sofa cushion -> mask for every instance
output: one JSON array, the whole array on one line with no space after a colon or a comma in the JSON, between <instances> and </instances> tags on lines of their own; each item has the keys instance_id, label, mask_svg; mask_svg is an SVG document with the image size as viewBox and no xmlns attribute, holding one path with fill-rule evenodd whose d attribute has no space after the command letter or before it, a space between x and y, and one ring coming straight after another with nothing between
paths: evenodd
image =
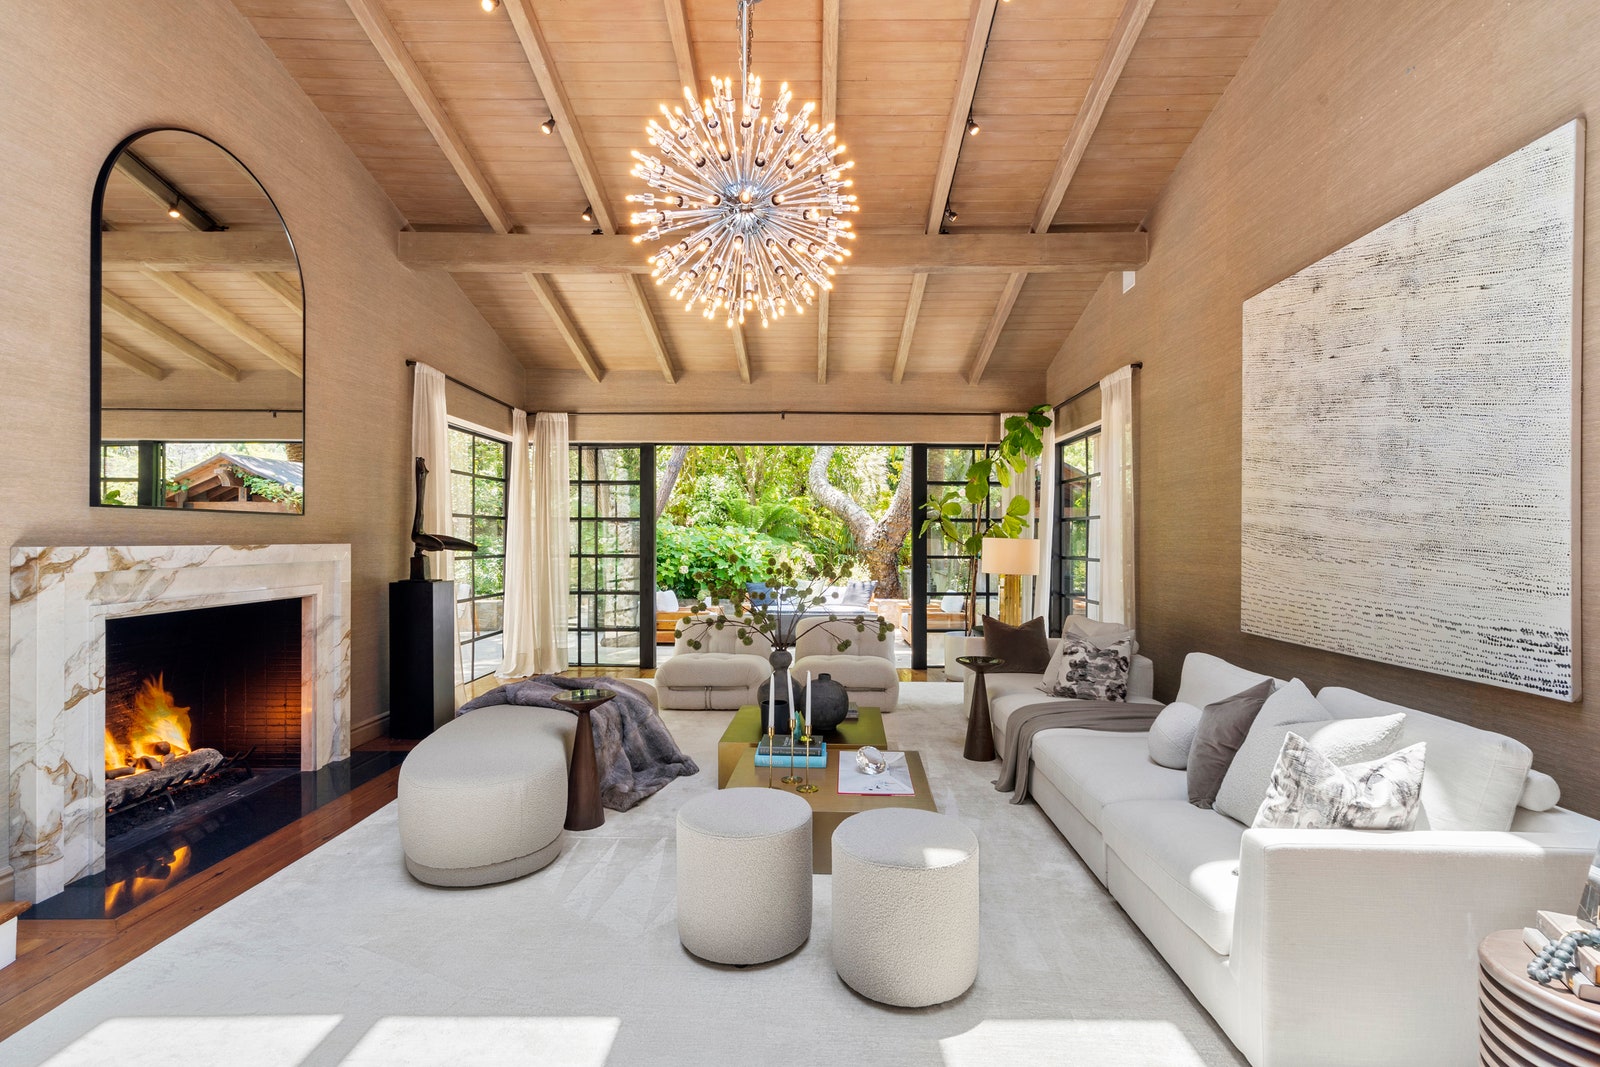
<instances>
[{"instance_id":1,"label":"sofa cushion","mask_svg":"<svg viewBox=\"0 0 1600 1067\"><path fill-rule=\"evenodd\" d=\"M1335 719L1294 724L1281 730L1271 729L1246 739L1216 800L1215 809L1247 825L1252 823L1269 789L1278 755L1258 763L1258 757L1280 732L1285 739L1292 732L1298 734L1316 750L1337 766L1348 767L1385 757L1401 748L1405 715L1398 713L1362 719ZM1264 775L1256 776L1262 762L1266 768ZM1281 753L1285 741L1279 740L1277 744Z\"/></svg>"},{"instance_id":2,"label":"sofa cushion","mask_svg":"<svg viewBox=\"0 0 1600 1067\"><path fill-rule=\"evenodd\" d=\"M892 663L876 657L840 654L811 656L797 660L790 672L796 679L797 690L807 676L818 679L825 673L848 690L852 699L870 706L878 706L872 695L898 689L898 672Z\"/></svg>"},{"instance_id":3,"label":"sofa cushion","mask_svg":"<svg viewBox=\"0 0 1600 1067\"><path fill-rule=\"evenodd\" d=\"M749 616L713 615L693 615L679 621L675 627L674 654L701 653L741 654L759 658L764 664L771 650L769 639L757 630Z\"/></svg>"},{"instance_id":4,"label":"sofa cushion","mask_svg":"<svg viewBox=\"0 0 1600 1067\"><path fill-rule=\"evenodd\" d=\"M1219 954L1231 954L1234 911L1238 886L1237 870L1244 827L1213 811L1195 808L1180 797L1174 799L1125 801L1107 806L1102 814L1100 829L1106 845L1182 922Z\"/></svg>"},{"instance_id":5,"label":"sofa cushion","mask_svg":"<svg viewBox=\"0 0 1600 1067\"><path fill-rule=\"evenodd\" d=\"M985 655L1004 659L1004 663L990 672L996 674L1042 674L1051 661L1051 647L1047 638L1044 618L1038 617L1016 626L1007 624L985 614L983 620Z\"/></svg>"},{"instance_id":6,"label":"sofa cushion","mask_svg":"<svg viewBox=\"0 0 1600 1067\"><path fill-rule=\"evenodd\" d=\"M1076 634L1086 639L1098 647L1108 647L1114 644L1126 642L1134 653L1138 651L1134 628L1124 623L1106 622L1076 615L1069 617L1062 626L1063 634Z\"/></svg>"},{"instance_id":7,"label":"sofa cushion","mask_svg":"<svg viewBox=\"0 0 1600 1067\"><path fill-rule=\"evenodd\" d=\"M1148 736L1148 753L1153 761L1165 767L1181 770L1186 769L1189 755L1203 711L1192 705L1174 702L1160 712L1151 726Z\"/></svg>"},{"instance_id":8,"label":"sofa cushion","mask_svg":"<svg viewBox=\"0 0 1600 1067\"><path fill-rule=\"evenodd\" d=\"M1318 693L1319 700L1337 717L1348 718L1400 713L1406 715L1401 741L1404 746L1423 740L1428 745L1418 829L1505 831L1511 826L1533 757L1528 747L1511 738L1452 720L1379 700L1348 689L1327 686Z\"/></svg>"},{"instance_id":9,"label":"sofa cushion","mask_svg":"<svg viewBox=\"0 0 1600 1067\"><path fill-rule=\"evenodd\" d=\"M1551 776L1531 768L1527 773L1518 802L1518 807L1536 812L1549 810L1558 804L1561 796L1559 785Z\"/></svg>"},{"instance_id":10,"label":"sofa cushion","mask_svg":"<svg viewBox=\"0 0 1600 1067\"><path fill-rule=\"evenodd\" d=\"M848 582L842 591L838 601L839 607L865 607L869 604L876 587L876 581L857 581L853 580Z\"/></svg>"},{"instance_id":11,"label":"sofa cushion","mask_svg":"<svg viewBox=\"0 0 1600 1067\"><path fill-rule=\"evenodd\" d=\"M1217 657L1202 653L1189 653L1185 658L1180 680L1180 687L1174 699L1202 708L1253 686L1271 677L1237 667Z\"/></svg>"},{"instance_id":12,"label":"sofa cushion","mask_svg":"<svg viewBox=\"0 0 1600 1067\"><path fill-rule=\"evenodd\" d=\"M804 618L797 624L794 651L797 660L817 656L846 656L876 658L892 663L894 655L893 631L885 629L877 613L846 610L833 617L826 615ZM843 651L838 650L841 643L848 643Z\"/></svg>"},{"instance_id":13,"label":"sofa cushion","mask_svg":"<svg viewBox=\"0 0 1600 1067\"><path fill-rule=\"evenodd\" d=\"M747 688L758 685L770 677L772 669L766 660L756 656L711 652L674 655L663 663L656 673L657 689L698 689Z\"/></svg>"},{"instance_id":14,"label":"sofa cushion","mask_svg":"<svg viewBox=\"0 0 1600 1067\"><path fill-rule=\"evenodd\" d=\"M1036 775L1042 775L1072 803L1090 824L1098 828L1106 805L1131 800L1184 799L1186 782L1183 773L1159 766L1148 759L1144 734L1074 729L1051 729L1036 734L1032 750Z\"/></svg>"},{"instance_id":15,"label":"sofa cushion","mask_svg":"<svg viewBox=\"0 0 1600 1067\"><path fill-rule=\"evenodd\" d=\"M1251 724L1272 692L1274 680L1262 679L1242 691L1207 704L1203 710L1186 764L1188 800L1197 807L1210 808L1240 745L1245 739Z\"/></svg>"},{"instance_id":16,"label":"sofa cushion","mask_svg":"<svg viewBox=\"0 0 1600 1067\"><path fill-rule=\"evenodd\" d=\"M1331 720L1333 714L1320 705L1303 682L1295 679L1271 691L1238 747L1217 790L1213 808L1248 825L1256 814L1287 732L1293 726ZM1308 727L1298 730L1305 737L1308 733ZM1247 809L1242 818L1238 813Z\"/></svg>"}]
</instances>

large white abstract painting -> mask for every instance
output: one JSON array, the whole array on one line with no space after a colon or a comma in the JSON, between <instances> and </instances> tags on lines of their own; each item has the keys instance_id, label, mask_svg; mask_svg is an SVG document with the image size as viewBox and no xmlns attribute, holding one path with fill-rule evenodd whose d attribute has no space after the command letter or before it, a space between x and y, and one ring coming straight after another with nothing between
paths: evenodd
<instances>
[{"instance_id":1,"label":"large white abstract painting","mask_svg":"<svg viewBox=\"0 0 1600 1067\"><path fill-rule=\"evenodd\" d=\"M1241 628L1248 633L1570 701L1578 697L1577 488L1578 307L1580 298L1582 125L1573 121L1244 302Z\"/></svg>"}]
</instances>

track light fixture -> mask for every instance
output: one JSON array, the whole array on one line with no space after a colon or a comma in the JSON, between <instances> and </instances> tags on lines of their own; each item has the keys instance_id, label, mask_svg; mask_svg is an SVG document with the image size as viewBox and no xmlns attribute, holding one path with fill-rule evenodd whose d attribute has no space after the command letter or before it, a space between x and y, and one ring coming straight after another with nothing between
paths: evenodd
<instances>
[{"instance_id":1,"label":"track light fixture","mask_svg":"<svg viewBox=\"0 0 1600 1067\"><path fill-rule=\"evenodd\" d=\"M547 118L544 122L540 124L540 128L543 134L548 135L552 134L555 127L555 120L552 116Z\"/></svg>"},{"instance_id":2,"label":"track light fixture","mask_svg":"<svg viewBox=\"0 0 1600 1067\"><path fill-rule=\"evenodd\" d=\"M592 206L587 204L586 204L581 215L582 220L586 222L591 222L594 220Z\"/></svg>"},{"instance_id":3,"label":"track light fixture","mask_svg":"<svg viewBox=\"0 0 1600 1067\"><path fill-rule=\"evenodd\" d=\"M958 213L947 204L944 213L944 221L948 223L956 222L959 217Z\"/></svg>"},{"instance_id":4,"label":"track light fixture","mask_svg":"<svg viewBox=\"0 0 1600 1067\"><path fill-rule=\"evenodd\" d=\"M179 219L183 216L180 207L180 200L174 199L167 211L168 216L174 219Z\"/></svg>"},{"instance_id":5,"label":"track light fixture","mask_svg":"<svg viewBox=\"0 0 1600 1067\"><path fill-rule=\"evenodd\" d=\"M499 8L500 0L480 0L480 6L485 13L492 13Z\"/></svg>"},{"instance_id":6,"label":"track light fixture","mask_svg":"<svg viewBox=\"0 0 1600 1067\"><path fill-rule=\"evenodd\" d=\"M978 122L969 114L966 124L966 132L968 136L977 136L980 132L981 128Z\"/></svg>"}]
</instances>

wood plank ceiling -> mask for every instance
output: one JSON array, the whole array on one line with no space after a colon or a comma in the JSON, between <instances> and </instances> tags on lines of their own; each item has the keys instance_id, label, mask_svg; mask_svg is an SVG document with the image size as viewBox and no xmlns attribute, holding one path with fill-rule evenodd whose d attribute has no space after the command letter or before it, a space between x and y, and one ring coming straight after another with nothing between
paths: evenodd
<instances>
[{"instance_id":1,"label":"wood plank ceiling","mask_svg":"<svg viewBox=\"0 0 1600 1067\"><path fill-rule=\"evenodd\" d=\"M897 387L1004 377L1039 381L1107 271L1137 267L1146 247L1139 229L1181 157L1263 29L1278 0L765 0L753 9L752 67L772 89L782 80L838 123L861 204L855 257L811 315L736 332L686 313L641 271L645 252L626 243L632 176L630 150L644 149L643 122L690 84L707 96L711 74L737 71L735 0L506 0L487 14L476 0L235 0L235 4L356 153L408 222L400 253L415 266L451 269L461 288L530 371L652 377L660 385L735 373L745 383L778 374L860 379ZM873 238L914 235L932 239L881 242L874 257Z\"/></svg>"}]
</instances>

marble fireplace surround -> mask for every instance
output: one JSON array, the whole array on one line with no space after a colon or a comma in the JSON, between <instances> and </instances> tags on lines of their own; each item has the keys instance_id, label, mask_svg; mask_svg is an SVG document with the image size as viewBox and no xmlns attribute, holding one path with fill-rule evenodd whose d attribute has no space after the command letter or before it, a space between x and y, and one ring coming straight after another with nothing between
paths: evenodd
<instances>
[{"instance_id":1,"label":"marble fireplace surround","mask_svg":"<svg viewBox=\"0 0 1600 1067\"><path fill-rule=\"evenodd\" d=\"M10 556L10 735L8 844L17 898L38 901L54 895L76 879L105 869L104 746L106 650L105 619L288 598L302 600L302 770L314 770L350 755L349 695L351 582L350 546L342 544L14 547Z\"/></svg>"}]
</instances>

